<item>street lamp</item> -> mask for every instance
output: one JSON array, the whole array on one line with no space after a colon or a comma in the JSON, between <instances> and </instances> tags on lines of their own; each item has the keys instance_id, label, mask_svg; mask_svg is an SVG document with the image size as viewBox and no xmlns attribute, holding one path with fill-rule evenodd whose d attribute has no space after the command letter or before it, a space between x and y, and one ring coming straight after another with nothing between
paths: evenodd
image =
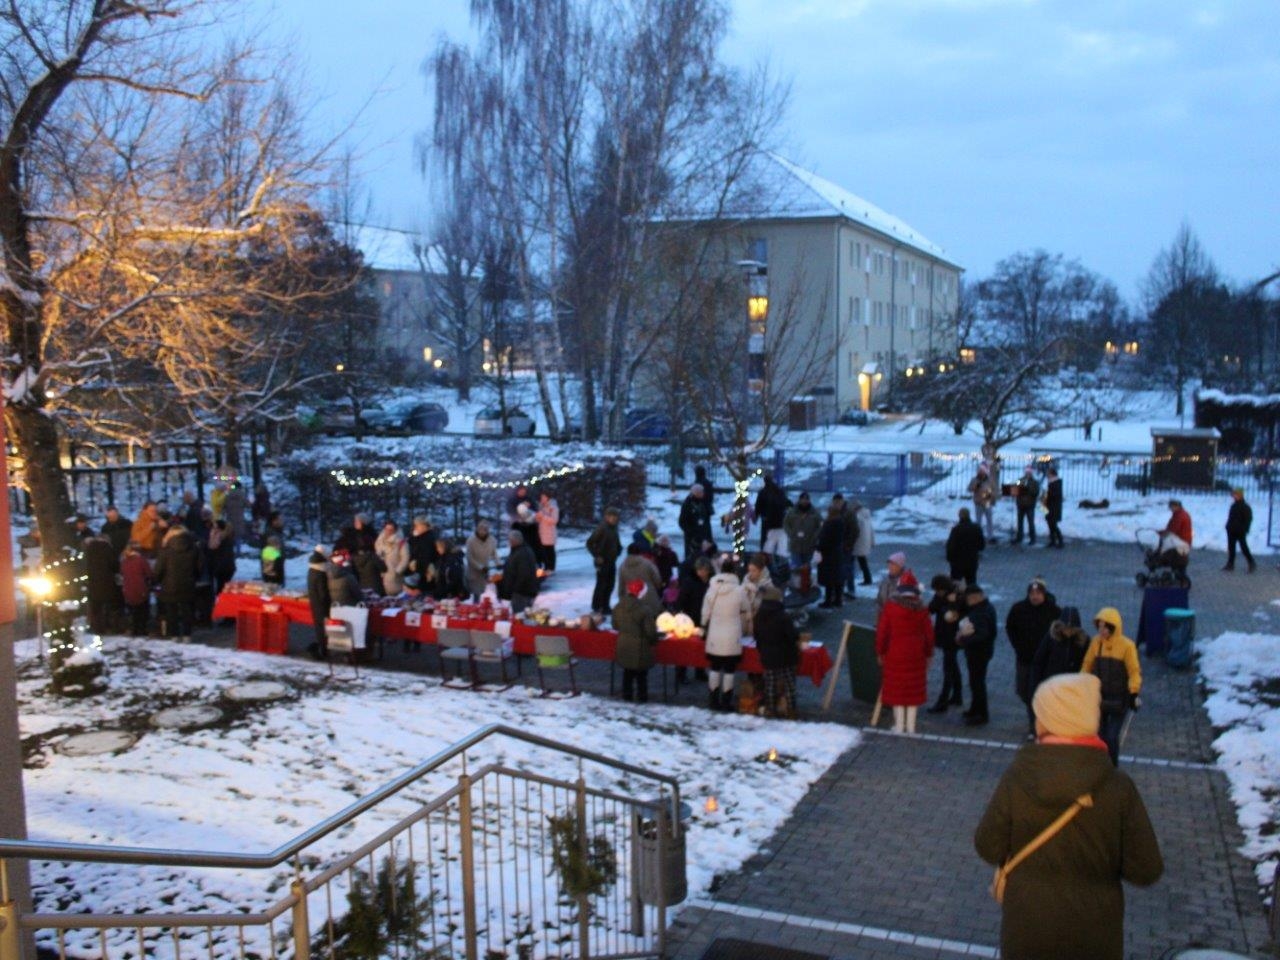
<instances>
[{"instance_id":1,"label":"street lamp","mask_svg":"<svg viewBox=\"0 0 1280 960\"><path fill-rule=\"evenodd\" d=\"M38 655L40 662L44 660L43 606L53 592L54 586L53 581L46 576L42 574L18 578L18 586L26 596L29 604L34 604L36 616L36 626L38 641Z\"/></svg>"}]
</instances>

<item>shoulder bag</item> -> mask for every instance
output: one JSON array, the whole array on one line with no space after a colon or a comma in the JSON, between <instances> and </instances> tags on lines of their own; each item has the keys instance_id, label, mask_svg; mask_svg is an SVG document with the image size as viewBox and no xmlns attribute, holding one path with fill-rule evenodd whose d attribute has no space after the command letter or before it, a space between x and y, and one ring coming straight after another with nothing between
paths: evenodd
<instances>
[{"instance_id":1,"label":"shoulder bag","mask_svg":"<svg viewBox=\"0 0 1280 960\"><path fill-rule=\"evenodd\" d=\"M1002 904L1008 875L1023 861L1047 842L1070 822L1082 809L1092 807L1093 800L1090 794L1083 794L1075 800L1071 806L1032 840L1002 865L996 868L989 892L996 902Z\"/></svg>"}]
</instances>

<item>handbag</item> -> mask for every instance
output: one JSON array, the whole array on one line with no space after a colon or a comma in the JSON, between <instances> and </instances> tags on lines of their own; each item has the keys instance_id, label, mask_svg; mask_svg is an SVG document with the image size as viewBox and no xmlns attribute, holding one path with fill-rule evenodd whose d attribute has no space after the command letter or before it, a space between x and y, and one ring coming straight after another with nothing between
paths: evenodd
<instances>
[{"instance_id":1,"label":"handbag","mask_svg":"<svg viewBox=\"0 0 1280 960\"><path fill-rule=\"evenodd\" d=\"M1008 876L1012 870L1059 832L1064 827L1083 809L1094 806L1091 794L1083 794L1077 798L1067 810L1002 865L996 868L989 891L994 900L999 904L1003 903L1004 892Z\"/></svg>"}]
</instances>

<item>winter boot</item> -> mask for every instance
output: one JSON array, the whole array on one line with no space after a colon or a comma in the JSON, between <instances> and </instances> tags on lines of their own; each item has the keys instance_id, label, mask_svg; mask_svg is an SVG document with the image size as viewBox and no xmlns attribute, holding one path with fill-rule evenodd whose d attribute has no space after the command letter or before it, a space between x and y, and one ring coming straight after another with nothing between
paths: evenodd
<instances>
[{"instance_id":1,"label":"winter boot","mask_svg":"<svg viewBox=\"0 0 1280 960\"><path fill-rule=\"evenodd\" d=\"M926 710L927 713L934 714L938 714L945 713L950 705L950 701L944 696L939 697L935 703Z\"/></svg>"},{"instance_id":2,"label":"winter boot","mask_svg":"<svg viewBox=\"0 0 1280 960\"><path fill-rule=\"evenodd\" d=\"M721 691L717 688L709 691L709 699L708 706L711 711L721 711Z\"/></svg>"}]
</instances>

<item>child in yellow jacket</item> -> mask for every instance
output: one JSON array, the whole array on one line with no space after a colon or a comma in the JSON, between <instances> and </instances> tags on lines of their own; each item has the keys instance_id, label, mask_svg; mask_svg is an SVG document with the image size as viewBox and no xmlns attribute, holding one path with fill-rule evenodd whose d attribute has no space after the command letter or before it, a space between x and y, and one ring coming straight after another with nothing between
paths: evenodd
<instances>
[{"instance_id":1,"label":"child in yellow jacket","mask_svg":"<svg viewBox=\"0 0 1280 960\"><path fill-rule=\"evenodd\" d=\"M1139 709L1142 678L1136 646L1132 640L1124 635L1121 615L1114 607L1102 608L1095 616L1094 622L1098 632L1092 639L1082 661L1081 672L1097 674L1102 684L1102 705L1099 735L1106 743L1113 763L1118 765L1119 740L1128 711Z\"/></svg>"}]
</instances>

